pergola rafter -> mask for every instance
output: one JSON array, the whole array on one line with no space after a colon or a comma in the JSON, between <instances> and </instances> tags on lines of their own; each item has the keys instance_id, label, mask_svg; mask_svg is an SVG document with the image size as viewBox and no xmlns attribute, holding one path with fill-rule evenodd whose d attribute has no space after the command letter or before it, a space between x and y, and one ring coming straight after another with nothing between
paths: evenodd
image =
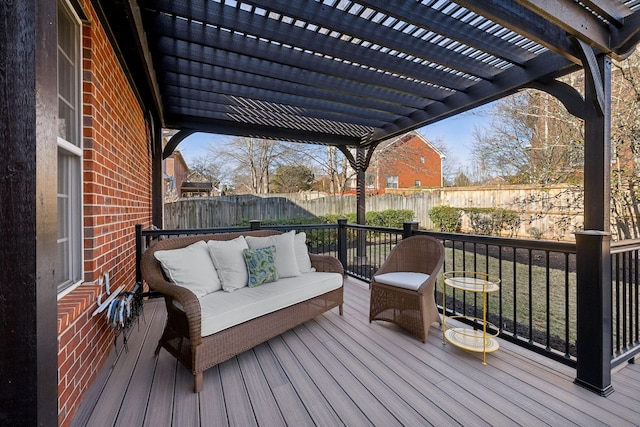
<instances>
[{"instance_id":1,"label":"pergola rafter","mask_svg":"<svg viewBox=\"0 0 640 427\"><path fill-rule=\"evenodd\" d=\"M528 0L507 3L496 0L425 0L421 1L383 0L354 1L336 0L293 2L285 0L174 0L123 0L112 2L96 0L127 63L141 66L129 68L148 107L157 110L166 127L183 129L196 123L207 123L206 129L225 129L239 136L251 129L251 136L274 137L284 126L292 126L297 142L357 146L379 142L543 82L547 82L581 67L583 61L571 38L579 39L597 53L623 59L639 39L640 5L631 0L568 1ZM249 104L243 105L244 118L240 121L233 100L237 98L261 101L253 114ZM294 121L323 123L324 131L311 130L308 126L293 126ZM295 106L285 122L281 121L280 105ZM344 140L346 122L354 124L353 139ZM332 139L332 128L340 138ZM274 120L268 118L271 105Z\"/></svg>"}]
</instances>

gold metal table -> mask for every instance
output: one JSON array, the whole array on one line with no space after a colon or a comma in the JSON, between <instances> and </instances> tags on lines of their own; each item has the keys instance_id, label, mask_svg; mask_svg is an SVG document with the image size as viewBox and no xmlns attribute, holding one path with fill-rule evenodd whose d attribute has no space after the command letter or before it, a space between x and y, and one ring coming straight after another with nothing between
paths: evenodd
<instances>
[{"instance_id":1,"label":"gold metal table","mask_svg":"<svg viewBox=\"0 0 640 427\"><path fill-rule=\"evenodd\" d=\"M487 334L487 325L491 326L495 331L499 329L487 321L487 295L500 289L500 280L485 273L469 271L450 271L444 273L442 281L443 285L442 292L443 301L442 306L442 327L443 345L447 342L467 351L483 353L482 365L486 365L486 354L499 349L499 343L495 338L497 334ZM447 287L464 291L482 294L482 318L463 315L451 316L446 316L446 291ZM476 321L482 325L481 330L469 327L449 327L448 321L452 319L462 319L462 318Z\"/></svg>"}]
</instances>

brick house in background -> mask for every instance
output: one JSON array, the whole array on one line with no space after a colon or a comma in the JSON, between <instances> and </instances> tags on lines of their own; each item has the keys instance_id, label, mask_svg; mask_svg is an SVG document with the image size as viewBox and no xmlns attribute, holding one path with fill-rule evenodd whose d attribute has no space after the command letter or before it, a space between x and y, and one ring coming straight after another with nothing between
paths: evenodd
<instances>
[{"instance_id":1,"label":"brick house in background","mask_svg":"<svg viewBox=\"0 0 640 427\"><path fill-rule=\"evenodd\" d=\"M414 187L439 187L443 185L442 162L445 156L432 145L417 132L411 132L380 145L376 148L366 173L366 184L367 192L374 193L383 193L388 189L404 189Z\"/></svg>"},{"instance_id":2,"label":"brick house in background","mask_svg":"<svg viewBox=\"0 0 640 427\"><path fill-rule=\"evenodd\" d=\"M183 184L189 180L190 170L179 150L175 150L172 154L163 161L164 198L166 202L173 201L180 197L181 197L181 188Z\"/></svg>"}]
</instances>

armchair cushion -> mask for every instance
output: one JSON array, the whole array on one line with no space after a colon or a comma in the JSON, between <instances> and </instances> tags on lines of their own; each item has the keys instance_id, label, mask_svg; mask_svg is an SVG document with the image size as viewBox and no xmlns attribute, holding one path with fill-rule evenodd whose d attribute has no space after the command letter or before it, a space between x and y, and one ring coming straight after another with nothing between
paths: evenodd
<instances>
[{"instance_id":1,"label":"armchair cushion","mask_svg":"<svg viewBox=\"0 0 640 427\"><path fill-rule=\"evenodd\" d=\"M429 278L428 274L413 272L393 272L373 276L375 280L379 283L411 290L416 290Z\"/></svg>"}]
</instances>

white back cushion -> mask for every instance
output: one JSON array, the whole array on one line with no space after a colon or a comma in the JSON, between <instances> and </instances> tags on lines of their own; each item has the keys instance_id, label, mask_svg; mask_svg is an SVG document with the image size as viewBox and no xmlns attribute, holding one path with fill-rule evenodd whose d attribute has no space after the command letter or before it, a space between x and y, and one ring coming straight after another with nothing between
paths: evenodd
<instances>
[{"instance_id":1,"label":"white back cushion","mask_svg":"<svg viewBox=\"0 0 640 427\"><path fill-rule=\"evenodd\" d=\"M244 236L240 236L235 239L224 241L211 240L207 242L210 254L221 281L223 290L229 292L247 286L248 280L248 274L243 254L243 250L248 248Z\"/></svg>"},{"instance_id":2,"label":"white back cushion","mask_svg":"<svg viewBox=\"0 0 640 427\"><path fill-rule=\"evenodd\" d=\"M273 245L276 249L275 256L275 260L279 278L298 276L301 274L296 259L296 254L294 248L295 231L292 230L286 233L264 237L246 236L245 239L250 249L258 249L268 247Z\"/></svg>"},{"instance_id":3,"label":"white back cushion","mask_svg":"<svg viewBox=\"0 0 640 427\"><path fill-rule=\"evenodd\" d=\"M306 232L301 232L294 235L294 246L295 256L298 266L300 273L305 273L315 271L312 267L306 244Z\"/></svg>"},{"instance_id":4,"label":"white back cushion","mask_svg":"<svg viewBox=\"0 0 640 427\"><path fill-rule=\"evenodd\" d=\"M171 281L177 285L184 287L190 290L199 298L216 291L222 288L219 278L208 250L207 245L204 241L199 241L184 248L168 250L159 250L154 253L155 258L160 262L165 273Z\"/></svg>"}]
</instances>

